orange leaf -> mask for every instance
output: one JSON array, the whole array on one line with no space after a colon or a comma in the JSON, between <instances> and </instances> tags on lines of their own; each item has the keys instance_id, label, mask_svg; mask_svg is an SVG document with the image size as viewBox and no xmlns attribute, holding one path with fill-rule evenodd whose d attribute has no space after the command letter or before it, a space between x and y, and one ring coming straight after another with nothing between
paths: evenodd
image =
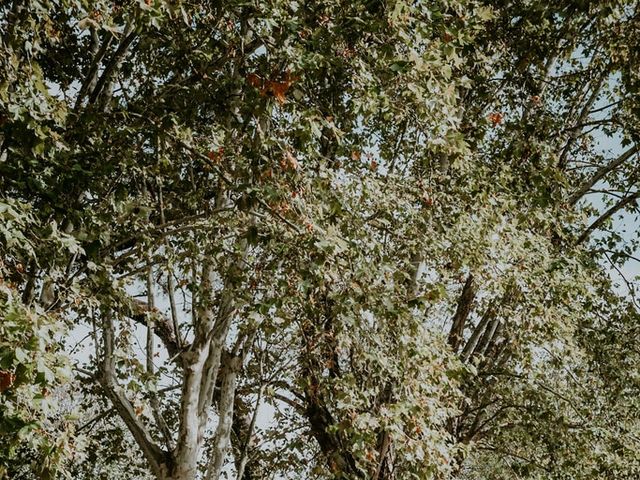
<instances>
[{"instance_id":1,"label":"orange leaf","mask_svg":"<svg viewBox=\"0 0 640 480\"><path fill-rule=\"evenodd\" d=\"M280 165L283 170L297 170L299 165L297 159L291 152L287 151L283 153L283 157L280 162Z\"/></svg>"},{"instance_id":2,"label":"orange leaf","mask_svg":"<svg viewBox=\"0 0 640 480\"><path fill-rule=\"evenodd\" d=\"M221 162L224 152L224 147L221 146L215 151L212 150L208 152L208 157L213 163L218 164Z\"/></svg>"},{"instance_id":3,"label":"orange leaf","mask_svg":"<svg viewBox=\"0 0 640 480\"><path fill-rule=\"evenodd\" d=\"M281 104L285 103L286 99L286 93L289 88L290 84L289 82L269 81L268 84L268 88L270 92L279 103Z\"/></svg>"},{"instance_id":4,"label":"orange leaf","mask_svg":"<svg viewBox=\"0 0 640 480\"><path fill-rule=\"evenodd\" d=\"M263 81L259 77L248 79L249 82L253 85L260 88L260 94L263 96L268 95L272 96L281 104L285 103L286 99L286 94L292 84L300 78L299 76L294 76L287 70L283 75L281 75L279 80L267 80Z\"/></svg>"},{"instance_id":5,"label":"orange leaf","mask_svg":"<svg viewBox=\"0 0 640 480\"><path fill-rule=\"evenodd\" d=\"M0 393L1 393L10 388L13 384L15 380L15 376L13 373L6 371L1 370L3 371L0 371Z\"/></svg>"},{"instance_id":6,"label":"orange leaf","mask_svg":"<svg viewBox=\"0 0 640 480\"><path fill-rule=\"evenodd\" d=\"M495 113L491 113L488 117L488 120L492 123L493 127L495 127L501 123L504 117L502 113L500 112L493 112Z\"/></svg>"},{"instance_id":7,"label":"orange leaf","mask_svg":"<svg viewBox=\"0 0 640 480\"><path fill-rule=\"evenodd\" d=\"M248 84L255 88L262 88L264 82L262 78L258 75L254 73L251 73L247 75L246 79Z\"/></svg>"}]
</instances>

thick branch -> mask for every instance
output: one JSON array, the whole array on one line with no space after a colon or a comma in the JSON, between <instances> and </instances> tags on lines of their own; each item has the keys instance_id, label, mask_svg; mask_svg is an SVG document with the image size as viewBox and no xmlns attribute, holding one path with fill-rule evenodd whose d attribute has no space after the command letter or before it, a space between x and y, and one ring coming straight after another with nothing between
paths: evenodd
<instances>
[{"instance_id":1,"label":"thick branch","mask_svg":"<svg viewBox=\"0 0 640 480\"><path fill-rule=\"evenodd\" d=\"M617 168L632 157L639 151L639 147L636 144L614 160L599 168L591 177L584 181L576 191L569 197L568 202L569 205L574 205L599 181L609 173Z\"/></svg>"},{"instance_id":2,"label":"thick branch","mask_svg":"<svg viewBox=\"0 0 640 480\"><path fill-rule=\"evenodd\" d=\"M232 356L225 367L221 390L221 396L219 406L219 418L213 444L213 450L208 467L207 480L216 480L220 478L225 457L228 449L232 426L235 394L237 375L242 364L242 358L239 356Z\"/></svg>"},{"instance_id":3,"label":"thick branch","mask_svg":"<svg viewBox=\"0 0 640 480\"><path fill-rule=\"evenodd\" d=\"M150 394L150 403L154 418L158 427L162 434L168 451L172 451L172 437L171 432L160 410L160 403L156 393L152 391ZM155 370L153 361L154 355L154 320L152 315L148 313L147 318L146 366L147 372L151 377L155 375ZM155 300L152 268L150 266L147 273L147 294L148 304L152 312L155 308Z\"/></svg>"},{"instance_id":4,"label":"thick branch","mask_svg":"<svg viewBox=\"0 0 640 480\"><path fill-rule=\"evenodd\" d=\"M163 315L161 312L154 308L150 308L148 304L142 301L136 299L132 301L132 313L128 316L137 323L146 327L147 325L147 319L149 314L153 316L154 324L154 332L160 339L163 343L168 353L171 358L178 359L181 352L175 334L172 321Z\"/></svg>"},{"instance_id":5,"label":"thick branch","mask_svg":"<svg viewBox=\"0 0 640 480\"><path fill-rule=\"evenodd\" d=\"M475 298L475 288L473 282L474 278L470 273L463 287L453 319L451 328L448 337L448 342L454 351L458 350L462 341L464 328L468 317L470 313L473 302Z\"/></svg>"},{"instance_id":6,"label":"thick branch","mask_svg":"<svg viewBox=\"0 0 640 480\"><path fill-rule=\"evenodd\" d=\"M461 354L461 358L463 362L466 362L471 356L475 350L481 336L486 330L487 326L494 314L494 307L490 305L486 312L475 328L470 338L467 342Z\"/></svg>"},{"instance_id":7,"label":"thick branch","mask_svg":"<svg viewBox=\"0 0 640 480\"><path fill-rule=\"evenodd\" d=\"M597 219L580 235L576 241L576 244L580 244L586 240L594 230L598 229L601 226L611 217L620 210L624 209L628 205L636 201L640 196L640 190L639 190L622 199L610 208Z\"/></svg>"},{"instance_id":8,"label":"thick branch","mask_svg":"<svg viewBox=\"0 0 640 480\"><path fill-rule=\"evenodd\" d=\"M213 322L214 313L209 306L210 301L209 296L212 290L210 278L211 274L211 265L206 261L202 268L201 287L201 292L197 301L194 293L193 307L195 323L195 337L193 343L183 355L184 359L184 371L179 419L180 418L179 436L177 444L175 476L189 478L194 478L197 470L197 461L202 440L199 435L200 431L200 421L198 405L201 394L203 376L206 372L205 365L209 357L211 342L207 335Z\"/></svg>"},{"instance_id":9,"label":"thick branch","mask_svg":"<svg viewBox=\"0 0 640 480\"><path fill-rule=\"evenodd\" d=\"M122 40L100 78L97 80L96 85L89 98L89 103L95 103L98 98L103 97L101 102L104 106L112 94L109 87L127 53L131 44L136 36L135 28L132 23L127 29Z\"/></svg>"},{"instance_id":10,"label":"thick branch","mask_svg":"<svg viewBox=\"0 0 640 480\"><path fill-rule=\"evenodd\" d=\"M305 378L304 395L305 410L304 415L308 421L311 433L318 443L320 449L327 459L331 470L338 475L352 476L354 478L362 478L362 473L357 467L355 460L349 451L343 448L337 433L331 430L336 423L328 408L321 392L318 379L314 373L311 366L307 366L303 372Z\"/></svg>"}]
</instances>

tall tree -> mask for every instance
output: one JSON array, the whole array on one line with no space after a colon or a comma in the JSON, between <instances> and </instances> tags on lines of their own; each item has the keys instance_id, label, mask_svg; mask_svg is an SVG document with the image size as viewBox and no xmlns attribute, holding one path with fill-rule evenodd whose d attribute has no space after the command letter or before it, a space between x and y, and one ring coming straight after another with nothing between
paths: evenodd
<instances>
[{"instance_id":1,"label":"tall tree","mask_svg":"<svg viewBox=\"0 0 640 480\"><path fill-rule=\"evenodd\" d=\"M634 1L485 2L480 0L265 2L239 1L201 2L148 0L127 2L29 0L5 2L0 8L2 80L0 84L0 193L2 282L8 284L3 306L34 312L71 331L63 345L76 362L76 382L60 390L59 396L82 394L75 428L89 446L66 444L55 466L78 478L140 478L146 473L158 479L355 478L382 480L418 478L634 478L638 437L634 337L638 325L631 280L621 293L606 274L634 260L636 236L612 230L615 218L635 209L638 117L638 3ZM20 367L16 341L3 343L0 378L12 379ZM17 389L2 388L3 401L14 402Z\"/></svg>"}]
</instances>

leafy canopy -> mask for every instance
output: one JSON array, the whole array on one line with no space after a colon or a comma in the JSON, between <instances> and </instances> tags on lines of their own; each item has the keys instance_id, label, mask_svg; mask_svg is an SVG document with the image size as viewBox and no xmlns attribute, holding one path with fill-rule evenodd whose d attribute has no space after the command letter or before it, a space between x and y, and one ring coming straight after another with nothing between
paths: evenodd
<instances>
[{"instance_id":1,"label":"leafy canopy","mask_svg":"<svg viewBox=\"0 0 640 480\"><path fill-rule=\"evenodd\" d=\"M6 1L0 8L1 42L0 119L0 224L2 327L0 367L3 474L69 475L75 478L319 478L423 479L442 478L634 478L638 472L636 312L633 283L623 275L635 258L636 234L617 229L631 220L637 198L639 5L634 1L485 2L481 0L401 1L160 1ZM68 375L62 350L74 365L75 379L61 388ZM51 396L70 404L56 414Z\"/></svg>"}]
</instances>

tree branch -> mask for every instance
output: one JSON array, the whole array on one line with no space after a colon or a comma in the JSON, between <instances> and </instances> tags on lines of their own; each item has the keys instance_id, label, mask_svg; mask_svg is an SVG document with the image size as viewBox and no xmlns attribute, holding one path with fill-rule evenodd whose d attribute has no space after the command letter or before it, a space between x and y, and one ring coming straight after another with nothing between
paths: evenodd
<instances>
[{"instance_id":1,"label":"tree branch","mask_svg":"<svg viewBox=\"0 0 640 480\"><path fill-rule=\"evenodd\" d=\"M98 80L95 87L91 93L89 99L89 103L93 104L100 98L102 107L105 107L107 102L112 95L111 89L113 80L128 51L131 44L136 36L135 26L132 22L127 28L124 34L124 37Z\"/></svg>"},{"instance_id":2,"label":"tree branch","mask_svg":"<svg viewBox=\"0 0 640 480\"><path fill-rule=\"evenodd\" d=\"M206 478L208 480L216 480L220 478L222 470L224 459L228 450L233 418L234 403L237 375L242 364L242 359L240 355L233 355L229 360L225 366L222 383L219 407L219 418L213 444L213 451L210 458Z\"/></svg>"},{"instance_id":3,"label":"tree branch","mask_svg":"<svg viewBox=\"0 0 640 480\"><path fill-rule=\"evenodd\" d=\"M96 51L95 46L89 69L76 99L74 110L78 111L87 93L94 90L98 79L99 66L107 51L114 37L111 34ZM91 29L92 39L96 47L99 39L96 29L92 27Z\"/></svg>"},{"instance_id":4,"label":"tree branch","mask_svg":"<svg viewBox=\"0 0 640 480\"><path fill-rule=\"evenodd\" d=\"M454 352L457 352L463 339L463 333L466 322L471 310L472 305L475 298L474 276L470 273L463 287L453 319L451 328L448 337L448 342Z\"/></svg>"},{"instance_id":5,"label":"tree branch","mask_svg":"<svg viewBox=\"0 0 640 480\"><path fill-rule=\"evenodd\" d=\"M597 219L580 235L576 241L576 245L583 243L590 235L595 230L601 226L611 217L620 210L625 208L628 205L640 198L640 190L639 190L622 199L610 208Z\"/></svg>"},{"instance_id":6,"label":"tree branch","mask_svg":"<svg viewBox=\"0 0 640 480\"><path fill-rule=\"evenodd\" d=\"M593 88L590 95L573 124L575 125L583 123L588 116L593 105L596 101L602 89L606 82L605 81L610 72L609 68L612 65L609 63L603 70L598 78L593 80ZM562 170L565 166L566 158L573 144L580 134L580 130L576 129L577 130L572 130L567 141L561 151L559 156L558 165ZM597 61L595 55L591 62Z\"/></svg>"},{"instance_id":7,"label":"tree branch","mask_svg":"<svg viewBox=\"0 0 640 480\"><path fill-rule=\"evenodd\" d=\"M630 148L616 159L601 167L589 178L583 182L577 190L571 195L567 201L568 204L573 206L599 181L609 173L614 170L628 160L638 152L640 148L637 144Z\"/></svg>"},{"instance_id":8,"label":"tree branch","mask_svg":"<svg viewBox=\"0 0 640 480\"><path fill-rule=\"evenodd\" d=\"M482 335L486 329L487 325L493 316L494 314L494 308L491 304L475 328L470 338L467 342L461 354L461 358L464 363L471 357Z\"/></svg>"},{"instance_id":9,"label":"tree branch","mask_svg":"<svg viewBox=\"0 0 640 480\"><path fill-rule=\"evenodd\" d=\"M265 384L261 382L257 395L255 407L249 424L245 433L245 438L242 442L242 447L240 452L239 465L237 469L237 480L242 480L244 477L245 471L249 458L249 448L251 444L251 440L257 419Z\"/></svg>"},{"instance_id":10,"label":"tree branch","mask_svg":"<svg viewBox=\"0 0 640 480\"><path fill-rule=\"evenodd\" d=\"M172 437L171 432L160 410L160 404L156 392L150 390L150 405L157 425L164 439L168 451L172 451ZM147 316L146 366L148 375L151 377L155 376L154 365L153 361L154 355L154 320L150 311ZM155 310L155 298L153 286L153 274L152 267L149 267L147 274L147 294L148 304L151 311Z\"/></svg>"},{"instance_id":11,"label":"tree branch","mask_svg":"<svg viewBox=\"0 0 640 480\"><path fill-rule=\"evenodd\" d=\"M171 460L170 454L162 450L154 441L152 437L136 413L134 408L117 383L115 371L114 338L114 327L111 314L106 314L103 337L104 351L101 376L99 374L99 381L105 392L110 399L114 408L127 426L143 453L155 475L162 479L166 476Z\"/></svg>"},{"instance_id":12,"label":"tree branch","mask_svg":"<svg viewBox=\"0 0 640 480\"><path fill-rule=\"evenodd\" d=\"M163 343L170 357L178 360L182 351L177 342L172 321L165 316L158 310L150 306L146 303L137 299L132 299L132 311L129 317L137 323L146 327L148 315L152 315L154 322L154 333Z\"/></svg>"}]
</instances>

